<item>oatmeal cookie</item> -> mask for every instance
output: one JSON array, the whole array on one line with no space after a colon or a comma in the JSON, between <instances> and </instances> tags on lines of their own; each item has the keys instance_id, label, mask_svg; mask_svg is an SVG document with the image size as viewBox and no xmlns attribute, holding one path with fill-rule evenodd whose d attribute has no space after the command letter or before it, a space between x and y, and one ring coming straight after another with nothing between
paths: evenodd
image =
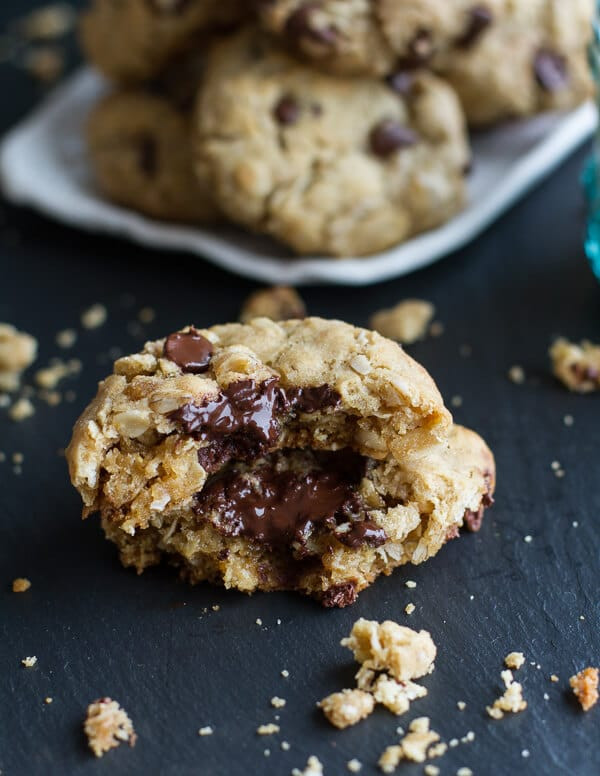
<instances>
[{"instance_id":1,"label":"oatmeal cookie","mask_svg":"<svg viewBox=\"0 0 600 776\"><path fill-rule=\"evenodd\" d=\"M141 570L166 558L180 565L189 581L211 580L243 591L293 589L315 596L326 606L345 606L378 575L407 562L419 563L434 555L462 524L466 515L489 505L494 485L494 461L485 444L475 433L453 426L431 377L395 344L374 333L341 322L312 318L277 323L263 317L248 324L229 324L199 331L191 327L145 346L143 352L117 360L113 374L102 383L97 396L78 421L67 454L72 481L84 500L84 515L99 511L106 536L118 545L123 563Z\"/></svg>"},{"instance_id":2,"label":"oatmeal cookie","mask_svg":"<svg viewBox=\"0 0 600 776\"><path fill-rule=\"evenodd\" d=\"M135 209L152 217L172 221L202 223L217 220L217 212L207 187L193 173L190 134L191 112L179 109L178 104L164 94L155 94L141 89L117 92L103 99L92 111L87 126L87 138L88 152L98 187L103 195L118 204Z\"/></svg>"},{"instance_id":3,"label":"oatmeal cookie","mask_svg":"<svg viewBox=\"0 0 600 776\"><path fill-rule=\"evenodd\" d=\"M408 2L393 0L263 0L259 5L259 16L263 26L321 69L337 73L359 75L392 75L392 79L403 80L417 67L429 67L451 81L461 97L469 122L475 126L515 116L529 115L545 110L570 108L591 95L592 85L586 62L586 46L590 39L594 5L593 0L455 0L412 0Z\"/></svg>"},{"instance_id":4,"label":"oatmeal cookie","mask_svg":"<svg viewBox=\"0 0 600 776\"><path fill-rule=\"evenodd\" d=\"M194 44L196 37L205 30L225 27L235 23L247 14L246 0L94 0L92 6L83 16L80 28L81 44L88 59L108 77L118 83L132 85L151 79L161 72L169 61Z\"/></svg>"},{"instance_id":5,"label":"oatmeal cookie","mask_svg":"<svg viewBox=\"0 0 600 776\"><path fill-rule=\"evenodd\" d=\"M469 155L463 115L453 90L426 71L412 74L406 82L390 84L371 78L337 78L314 71L280 50L255 29L248 29L228 40L217 44L209 56L197 111L195 133L196 171L201 179L209 180L217 203L232 220L280 239L300 254L363 255L385 249L447 220L463 206L465 193L464 174Z\"/></svg>"}]
</instances>

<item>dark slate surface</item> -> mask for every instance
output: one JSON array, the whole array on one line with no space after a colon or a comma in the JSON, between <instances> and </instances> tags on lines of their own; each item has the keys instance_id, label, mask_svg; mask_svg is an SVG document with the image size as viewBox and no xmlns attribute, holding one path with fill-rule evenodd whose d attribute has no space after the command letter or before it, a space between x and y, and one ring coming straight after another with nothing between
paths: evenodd
<instances>
[{"instance_id":1,"label":"dark slate surface","mask_svg":"<svg viewBox=\"0 0 600 776\"><path fill-rule=\"evenodd\" d=\"M0 447L10 459L0 466L0 770L8 776L71 774L144 774L229 776L287 774L314 753L323 761L327 776L345 773L345 762L355 756L365 763L362 774L376 774L375 762L385 746L395 741L395 729L415 716L428 715L446 740L475 731L475 742L452 749L438 764L447 775L466 765L476 774L599 774L599 708L584 716L570 697L566 679L577 669L600 662L598 581L600 509L598 447L600 408L598 397L571 396L549 375L546 351L555 334L600 340L600 289L587 267L581 249L583 210L577 182L585 152L581 152L469 248L411 277L366 289L310 288L303 292L312 313L365 324L371 311L410 295L434 300L446 332L409 350L432 372L445 396L464 397L455 417L482 432L498 456L498 499L481 532L450 543L434 560L375 583L349 610L329 611L291 594L245 596L206 586L188 589L166 568L139 577L121 567L95 521L79 522L79 497L71 490L59 449L67 443L71 425L108 369L108 349L134 350L143 342L126 329L142 305L156 308L157 318L143 333L154 338L192 321L201 326L233 318L252 285L186 256L164 256L112 239L73 232L30 213L4 207L0 244L0 320L10 321L41 339L40 365L57 354L55 332L77 324L80 311L98 300L107 305L110 318L103 328L82 334L72 352L85 363L81 377L62 384L78 393L75 402L52 409L40 403L35 417L15 425L0 413ZM355 666L339 642L359 616L394 620L430 630L440 649L436 672L425 680L430 694L400 720L381 710L352 730L335 732L314 708L316 699L350 684ZM102 694L117 698L131 714L140 738L134 750L124 746L96 762L87 749L80 727L88 702ZM495 722L486 717L485 708L499 693L503 656L511 650L524 650L528 663L518 674L530 705L526 712ZM35 102L39 90L16 69L0 66L2 128L6 128ZM280 714L281 734L267 739L254 734L257 726ZM526 385L513 385L505 375L512 364L522 364L529 376ZM10 593L10 580L23 575L32 579L32 589L22 596ZM29 4L4 1L0 15L6 20ZM16 451L24 454L23 474L14 475L10 458ZM22 669L20 659L33 654L39 658L35 669ZM268 702L274 694L288 699L279 713ZM557 458L567 474L558 480L550 468ZM422 766L406 765L399 772L407 776L422 773ZM213 737L198 738L199 726L213 725ZM470 359L458 356L462 344L473 346ZM410 600L418 607L410 619L402 611ZM564 414L573 414L574 427L563 425ZM406 590L405 579L415 579L418 588ZM456 701L467 701L466 711L458 712Z\"/></svg>"}]
</instances>

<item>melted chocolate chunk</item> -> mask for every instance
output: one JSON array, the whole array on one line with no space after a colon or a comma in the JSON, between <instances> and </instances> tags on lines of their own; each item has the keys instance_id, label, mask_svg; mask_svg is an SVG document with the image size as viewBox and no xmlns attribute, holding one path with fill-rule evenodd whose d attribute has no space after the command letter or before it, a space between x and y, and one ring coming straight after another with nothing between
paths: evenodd
<instances>
[{"instance_id":1,"label":"melted chocolate chunk","mask_svg":"<svg viewBox=\"0 0 600 776\"><path fill-rule=\"evenodd\" d=\"M319 26L314 23L314 18L315 12L321 8L321 2L307 2L302 5L288 17L285 27L285 34L295 43L300 43L304 39L323 45L329 48L334 46L338 37L335 28L331 26L323 27Z\"/></svg>"},{"instance_id":2,"label":"melted chocolate chunk","mask_svg":"<svg viewBox=\"0 0 600 776\"><path fill-rule=\"evenodd\" d=\"M188 332L179 332L169 335L164 346L164 356L175 363L185 372L195 374L203 373L208 369L213 352L213 347L210 341L201 335L193 326Z\"/></svg>"},{"instance_id":3,"label":"melted chocolate chunk","mask_svg":"<svg viewBox=\"0 0 600 776\"><path fill-rule=\"evenodd\" d=\"M493 15L489 8L484 5L476 5L469 11L467 27L461 37L456 41L456 45L463 48L468 48L475 44L487 27L491 25L493 21Z\"/></svg>"},{"instance_id":4,"label":"melted chocolate chunk","mask_svg":"<svg viewBox=\"0 0 600 776\"><path fill-rule=\"evenodd\" d=\"M352 604L356 601L358 594L354 583L348 582L331 587L321 596L321 604L327 608L342 608Z\"/></svg>"},{"instance_id":5,"label":"melted chocolate chunk","mask_svg":"<svg viewBox=\"0 0 600 776\"><path fill-rule=\"evenodd\" d=\"M213 473L229 460L250 461L274 448L279 440L282 419L294 411L309 413L337 406L341 400L339 394L329 386L301 387L285 390L279 386L279 378L273 377L259 384L252 380L246 380L233 383L215 397L200 405L189 403L170 414L170 418L182 428L183 432L209 444L198 451L199 462L207 472Z\"/></svg>"},{"instance_id":6,"label":"melted chocolate chunk","mask_svg":"<svg viewBox=\"0 0 600 776\"><path fill-rule=\"evenodd\" d=\"M292 95L286 95L281 98L276 105L274 110L274 114L278 122L283 125L292 125L298 122L301 111L298 101Z\"/></svg>"},{"instance_id":7,"label":"melted chocolate chunk","mask_svg":"<svg viewBox=\"0 0 600 776\"><path fill-rule=\"evenodd\" d=\"M384 530L368 519L353 523L349 531L341 532L336 532L336 537L342 543L354 549L357 549L362 546L379 547L387 541L387 536Z\"/></svg>"},{"instance_id":8,"label":"melted chocolate chunk","mask_svg":"<svg viewBox=\"0 0 600 776\"><path fill-rule=\"evenodd\" d=\"M541 49L537 52L534 62L534 71L539 85L548 92L556 92L566 87L568 80L568 72L567 63L564 57L557 53L549 49Z\"/></svg>"},{"instance_id":9,"label":"melted chocolate chunk","mask_svg":"<svg viewBox=\"0 0 600 776\"><path fill-rule=\"evenodd\" d=\"M303 473L290 469L281 471L278 466L281 456L244 474L235 469L213 479L196 497L194 510L201 518L214 512L213 526L228 537L242 536L273 549L295 549L299 558L308 553L307 545L313 535L325 531L332 533L347 545L356 548L364 545L378 546L387 540L385 532L368 519L356 491L364 470L364 463L361 456L346 450L338 453L322 453L315 460L315 468ZM338 523L347 521L349 512L358 519L351 524L351 529L338 536L336 529Z\"/></svg>"},{"instance_id":10,"label":"melted chocolate chunk","mask_svg":"<svg viewBox=\"0 0 600 776\"><path fill-rule=\"evenodd\" d=\"M464 517L464 524L468 531L473 532L477 532L481 529L485 508L482 504L478 511L466 510Z\"/></svg>"},{"instance_id":11,"label":"melted chocolate chunk","mask_svg":"<svg viewBox=\"0 0 600 776\"><path fill-rule=\"evenodd\" d=\"M370 145L373 152L378 156L384 158L389 156L402 149L413 145L418 142L418 138L415 132L409 128L404 126L392 119L388 119L381 122L372 129L370 136Z\"/></svg>"}]
</instances>

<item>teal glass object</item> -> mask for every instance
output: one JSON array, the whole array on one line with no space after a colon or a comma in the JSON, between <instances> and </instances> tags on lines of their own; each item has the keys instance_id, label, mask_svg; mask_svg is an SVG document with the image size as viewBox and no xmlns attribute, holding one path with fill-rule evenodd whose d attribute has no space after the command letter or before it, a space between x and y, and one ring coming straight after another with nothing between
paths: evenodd
<instances>
[{"instance_id":1,"label":"teal glass object","mask_svg":"<svg viewBox=\"0 0 600 776\"><path fill-rule=\"evenodd\" d=\"M594 151L583 172L582 181L588 204L588 212L587 229L585 243L585 250L595 276L600 280L600 129L598 127L594 141ZM589 52L590 64L597 88L597 96L596 101L600 111L600 0L599 0L595 17L593 37Z\"/></svg>"}]
</instances>

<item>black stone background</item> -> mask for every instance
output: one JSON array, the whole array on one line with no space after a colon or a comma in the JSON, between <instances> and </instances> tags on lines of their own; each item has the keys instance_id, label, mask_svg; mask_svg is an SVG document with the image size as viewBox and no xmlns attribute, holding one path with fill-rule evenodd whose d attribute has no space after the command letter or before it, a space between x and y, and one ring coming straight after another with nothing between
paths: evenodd
<instances>
[{"instance_id":1,"label":"black stone background","mask_svg":"<svg viewBox=\"0 0 600 776\"><path fill-rule=\"evenodd\" d=\"M140 577L122 568L95 520L79 521L80 504L57 450L66 444L72 424L108 370L108 349L136 350L143 341L126 330L141 306L155 307L157 320L144 328L144 337L155 338L190 322L203 326L235 318L241 301L255 286L189 256L157 253L115 239L72 231L32 213L3 206L0 236L0 318L35 334L41 342L39 365L62 353L53 343L57 330L77 325L81 310L99 300L109 308L108 323L98 330L82 333L72 353L85 363L82 375L61 385L77 392L76 402L52 408L40 403L34 417L18 425L0 413L0 448L10 457L0 468L0 768L6 776L81 774L136 774L233 776L289 773L316 753L330 776L344 774L346 761L358 756L369 776L383 748L396 741L395 728L425 714L445 740L475 731L475 742L452 749L437 763L445 776L466 765L476 774L600 774L600 707L584 716L569 694L567 677L588 664L599 665L599 397L570 395L549 373L547 349L554 335L600 340L600 289L582 257L583 206L577 179L587 151L581 151L471 246L409 277L362 289L311 287L302 291L311 313L365 324L373 311L409 295L433 300L446 333L409 348L436 378L445 398L464 397L454 416L482 433L498 456L498 498L480 533L451 542L434 560L378 581L350 609L330 611L290 593L247 596L203 585L192 589L180 583L170 568L153 570ZM314 703L326 694L351 685L355 666L339 642L359 616L397 621L429 630L440 648L436 671L424 680L430 694L399 719L382 709L354 728L339 733L326 723ZM87 703L103 694L118 699L131 715L140 738L133 751L124 745L97 762L87 749L81 727ZM528 664L517 673L530 707L523 713L493 722L484 709L500 693L502 658L511 650L524 650ZM41 89L17 68L0 65L0 128L7 129L39 99ZM0 19L4 23L35 3L2 0ZM280 713L281 734L268 738L256 736L256 726L274 719ZM10 593L10 581L26 575L34 584L23 596ZM512 364L522 364L529 379L519 386L506 379ZM10 455L24 453L23 474L13 474ZM558 480L551 469L551 461L559 459L567 474ZM37 667L27 670L19 662L25 655L37 655ZM205 724L214 726L214 736L200 739L196 730ZM278 713L268 703L275 694L288 700ZM404 765L399 774L422 774L423 765ZM471 344L473 357L460 358L459 347ZM123 306L124 293L136 297L133 307ZM417 605L413 616L403 614L409 600ZM574 427L563 425L564 414L573 414ZM407 578L418 582L415 590L405 588Z\"/></svg>"}]
</instances>

